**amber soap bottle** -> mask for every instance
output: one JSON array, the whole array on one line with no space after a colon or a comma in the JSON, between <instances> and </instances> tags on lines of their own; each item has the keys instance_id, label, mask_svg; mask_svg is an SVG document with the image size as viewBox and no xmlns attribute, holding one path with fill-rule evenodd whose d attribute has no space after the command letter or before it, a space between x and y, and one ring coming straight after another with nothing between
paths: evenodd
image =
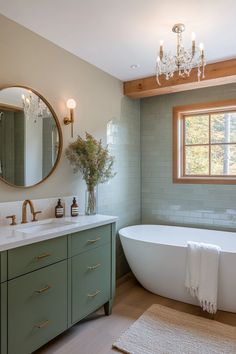
<instances>
[{"instance_id":1,"label":"amber soap bottle","mask_svg":"<svg viewBox=\"0 0 236 354\"><path fill-rule=\"evenodd\" d=\"M76 199L74 196L73 201L73 202L71 206L71 216L74 217L78 216L79 212L78 214L78 205L76 201Z\"/></svg>"},{"instance_id":2,"label":"amber soap bottle","mask_svg":"<svg viewBox=\"0 0 236 354\"><path fill-rule=\"evenodd\" d=\"M55 208L55 216L56 218L60 218L64 216L64 208L62 204L61 203L61 199L58 199L58 202Z\"/></svg>"}]
</instances>

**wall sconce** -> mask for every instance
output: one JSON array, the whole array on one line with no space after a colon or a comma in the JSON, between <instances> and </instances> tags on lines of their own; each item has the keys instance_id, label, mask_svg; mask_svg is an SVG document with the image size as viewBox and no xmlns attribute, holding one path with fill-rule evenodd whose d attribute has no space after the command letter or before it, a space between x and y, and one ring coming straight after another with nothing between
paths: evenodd
<instances>
[{"instance_id":1,"label":"wall sconce","mask_svg":"<svg viewBox=\"0 0 236 354\"><path fill-rule=\"evenodd\" d=\"M73 137L73 131L74 115L74 110L76 106L76 102L73 98L67 100L66 105L69 110L69 115L70 113L69 117L65 117L64 120L64 124L67 125L71 124L71 137Z\"/></svg>"}]
</instances>

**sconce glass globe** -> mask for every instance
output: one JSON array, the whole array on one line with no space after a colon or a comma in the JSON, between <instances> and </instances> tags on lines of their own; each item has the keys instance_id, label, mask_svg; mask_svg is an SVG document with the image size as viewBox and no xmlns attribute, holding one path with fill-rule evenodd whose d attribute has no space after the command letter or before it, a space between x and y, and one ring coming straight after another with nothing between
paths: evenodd
<instances>
[{"instance_id":1,"label":"sconce glass globe","mask_svg":"<svg viewBox=\"0 0 236 354\"><path fill-rule=\"evenodd\" d=\"M76 101L73 99L68 99L66 105L67 103L67 108L72 109L74 109L76 106Z\"/></svg>"}]
</instances>

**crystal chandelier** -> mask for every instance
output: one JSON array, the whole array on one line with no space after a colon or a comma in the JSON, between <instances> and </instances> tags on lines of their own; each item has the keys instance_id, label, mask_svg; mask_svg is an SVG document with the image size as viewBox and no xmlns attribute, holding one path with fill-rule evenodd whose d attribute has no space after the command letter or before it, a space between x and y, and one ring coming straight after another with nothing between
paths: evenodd
<instances>
[{"instance_id":1,"label":"crystal chandelier","mask_svg":"<svg viewBox=\"0 0 236 354\"><path fill-rule=\"evenodd\" d=\"M158 85L161 85L159 79L160 75L164 75L167 81L168 80L173 77L176 71L180 77L187 77L190 75L192 68L197 67L197 76L199 81L205 77L204 75L205 65L204 46L202 42L197 49L195 39L196 38L195 33L192 33L192 46L190 50L185 50L183 43L183 38L182 34L185 29L185 25L180 23L173 26L172 31L177 34L177 43L176 54L172 55L169 53L164 52L163 45L164 43L162 39L160 42L160 47L159 54L157 58L156 69L156 78Z\"/></svg>"},{"instance_id":2,"label":"crystal chandelier","mask_svg":"<svg viewBox=\"0 0 236 354\"><path fill-rule=\"evenodd\" d=\"M33 119L34 123L37 123L38 119L38 118L42 118L51 114L49 110L43 101L29 90L28 95L22 94L22 99L24 114L27 120Z\"/></svg>"}]
</instances>

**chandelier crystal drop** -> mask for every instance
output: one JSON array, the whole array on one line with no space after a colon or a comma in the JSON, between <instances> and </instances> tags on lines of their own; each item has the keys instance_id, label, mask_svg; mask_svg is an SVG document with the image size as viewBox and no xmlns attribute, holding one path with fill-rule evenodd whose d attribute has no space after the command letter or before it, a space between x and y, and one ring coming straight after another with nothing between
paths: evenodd
<instances>
[{"instance_id":1,"label":"chandelier crystal drop","mask_svg":"<svg viewBox=\"0 0 236 354\"><path fill-rule=\"evenodd\" d=\"M28 95L22 94L22 102L23 106L24 114L27 120L33 119L34 123L37 123L39 118L42 118L50 115L50 112L48 108L43 101L29 90Z\"/></svg>"},{"instance_id":2,"label":"chandelier crystal drop","mask_svg":"<svg viewBox=\"0 0 236 354\"><path fill-rule=\"evenodd\" d=\"M196 38L195 33L192 33L192 44L191 49L188 50L184 48L182 35L185 29L185 25L180 23L173 26L172 30L177 36L177 43L176 54L172 55L164 51L164 41L161 39L160 44L159 55L157 56L156 69L156 78L158 85L161 85L159 79L161 75L164 75L166 80L168 80L173 77L175 72L181 77L189 77L191 72L192 68L197 67L197 77L199 81L205 77L205 62L204 47L203 43L200 43L198 49L196 46Z\"/></svg>"}]
</instances>

